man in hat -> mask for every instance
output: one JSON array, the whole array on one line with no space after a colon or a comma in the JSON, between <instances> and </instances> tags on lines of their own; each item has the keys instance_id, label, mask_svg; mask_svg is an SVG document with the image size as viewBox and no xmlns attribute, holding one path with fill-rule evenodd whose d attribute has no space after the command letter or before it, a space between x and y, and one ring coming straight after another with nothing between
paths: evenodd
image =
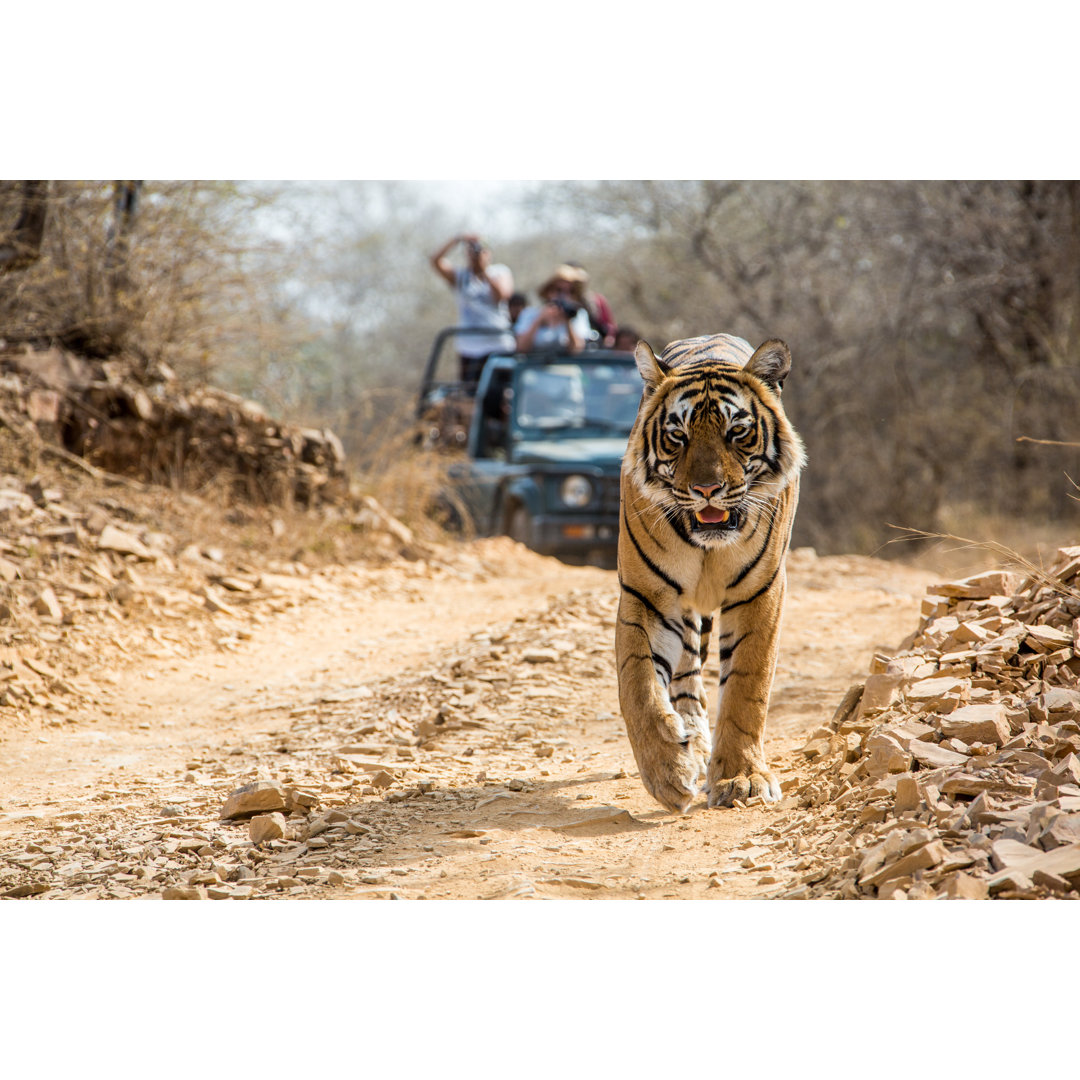
<instances>
[{"instance_id":1,"label":"man in hat","mask_svg":"<svg viewBox=\"0 0 1080 1080\"><path fill-rule=\"evenodd\" d=\"M458 325L462 327L506 330L506 334L457 335L456 344L461 364L461 379L468 387L475 388L485 361L493 353L499 351L511 352L514 347L507 302L513 291L513 279L510 269L502 264L492 264L490 248L475 234L462 234L451 239L431 257L432 266L454 290L459 310ZM455 268L447 259L449 252L459 243L466 246L468 266Z\"/></svg>"},{"instance_id":2,"label":"man in hat","mask_svg":"<svg viewBox=\"0 0 1080 1080\"><path fill-rule=\"evenodd\" d=\"M561 348L570 353L578 353L592 336L588 313L584 304L583 277L576 268L564 264L558 268L552 276L538 291L543 304L526 308L519 317L514 327L518 350L522 352L548 348Z\"/></svg>"}]
</instances>

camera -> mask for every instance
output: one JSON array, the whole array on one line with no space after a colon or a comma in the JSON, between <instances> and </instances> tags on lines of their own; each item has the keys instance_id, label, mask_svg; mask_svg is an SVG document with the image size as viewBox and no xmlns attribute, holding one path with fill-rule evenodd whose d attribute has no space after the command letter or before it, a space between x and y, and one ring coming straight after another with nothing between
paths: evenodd
<instances>
[{"instance_id":1,"label":"camera","mask_svg":"<svg viewBox=\"0 0 1080 1080\"><path fill-rule=\"evenodd\" d=\"M468 241L468 249L473 256L477 256L484 250L483 245L475 241Z\"/></svg>"},{"instance_id":2,"label":"camera","mask_svg":"<svg viewBox=\"0 0 1080 1080\"><path fill-rule=\"evenodd\" d=\"M581 305L572 302L560 297L556 297L549 302L559 308L563 315L568 319L572 319L581 309Z\"/></svg>"}]
</instances>

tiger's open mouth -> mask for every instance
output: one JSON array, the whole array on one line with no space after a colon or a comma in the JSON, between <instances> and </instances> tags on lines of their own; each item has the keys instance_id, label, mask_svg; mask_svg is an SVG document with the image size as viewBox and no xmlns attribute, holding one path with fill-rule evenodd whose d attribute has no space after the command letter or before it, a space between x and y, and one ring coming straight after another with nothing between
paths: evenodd
<instances>
[{"instance_id":1,"label":"tiger's open mouth","mask_svg":"<svg viewBox=\"0 0 1080 1080\"><path fill-rule=\"evenodd\" d=\"M737 509L723 509L707 506L700 510L692 513L692 527L694 531L702 532L733 531L739 528L741 521L741 515Z\"/></svg>"}]
</instances>

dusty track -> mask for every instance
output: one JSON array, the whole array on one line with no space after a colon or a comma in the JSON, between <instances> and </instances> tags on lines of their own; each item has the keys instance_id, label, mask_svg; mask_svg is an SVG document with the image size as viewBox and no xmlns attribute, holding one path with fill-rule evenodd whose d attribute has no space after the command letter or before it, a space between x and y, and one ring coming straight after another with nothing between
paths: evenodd
<instances>
[{"instance_id":1,"label":"dusty track","mask_svg":"<svg viewBox=\"0 0 1080 1080\"><path fill-rule=\"evenodd\" d=\"M317 573L289 609L251 616L247 631L225 651L211 647L171 659L133 656L115 671L85 670L99 701L64 726L6 733L0 776L0 855L17 857L18 881L37 881L46 896L159 896L166 884L187 883L199 894L230 895L240 866L241 895L419 897L743 897L775 895L798 872L797 809L789 794L778 807L708 811L701 800L683 818L666 813L643 791L618 713L612 645L617 582L611 571L567 567L503 540L478 543L444 567L403 561L386 568L336 567ZM829 718L848 685L862 678L875 648L895 645L913 629L929 574L884 561L795 552L789 566L789 600L768 732L768 752L791 789L807 735ZM314 831L297 821L295 836L253 852L244 825L220 824L217 813L229 791L255 778L282 780L319 797L322 820ZM202 854L183 840L187 832L206 841Z\"/></svg>"}]
</instances>

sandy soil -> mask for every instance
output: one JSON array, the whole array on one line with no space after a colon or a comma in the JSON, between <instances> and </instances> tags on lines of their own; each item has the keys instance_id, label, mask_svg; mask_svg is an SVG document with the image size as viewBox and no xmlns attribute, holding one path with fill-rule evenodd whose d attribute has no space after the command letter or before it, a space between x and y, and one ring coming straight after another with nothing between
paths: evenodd
<instances>
[{"instance_id":1,"label":"sandy soil","mask_svg":"<svg viewBox=\"0 0 1080 1080\"><path fill-rule=\"evenodd\" d=\"M618 711L612 652L617 583L613 571L565 566L504 539L477 542L447 561L331 567L308 576L294 601L277 609L246 609L246 628L222 643L128 657L104 670L84 666L92 703L61 725L6 732L0 775L0 854L15 853L44 896L159 896L164 885L179 883L223 898L236 890L236 872L255 874L238 895L433 898L540 897L754 897L774 895L797 874L799 812L792 795L805 741L832 713L847 687L864 676L875 649L895 647L913 628L930 573L879 560L792 553L782 650L768 729L768 749L788 793L778 806L709 811L701 799L686 816L670 815L649 798L640 783ZM230 791L256 778L282 781L319 798L317 814L291 824L286 837L255 850L243 824L220 823L218 813Z\"/></svg>"}]
</instances>

